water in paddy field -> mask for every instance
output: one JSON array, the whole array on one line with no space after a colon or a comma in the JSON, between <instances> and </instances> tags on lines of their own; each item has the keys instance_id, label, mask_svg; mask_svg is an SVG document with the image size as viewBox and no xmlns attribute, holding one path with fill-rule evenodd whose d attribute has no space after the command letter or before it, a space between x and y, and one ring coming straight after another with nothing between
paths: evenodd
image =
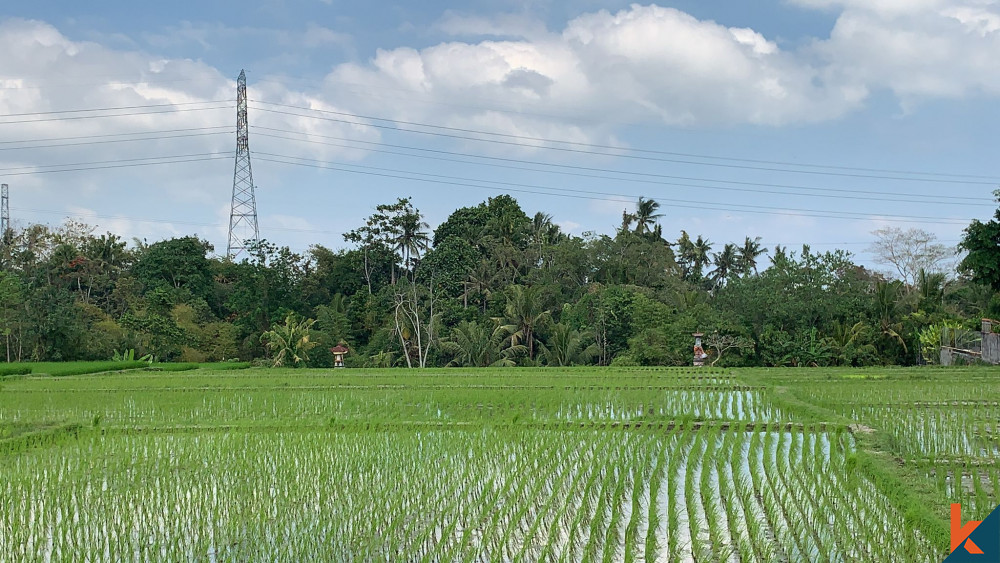
<instances>
[{"instance_id":1,"label":"water in paddy field","mask_svg":"<svg viewBox=\"0 0 1000 563\"><path fill-rule=\"evenodd\" d=\"M755 421L765 423L774 422L782 419L781 412L770 404L761 391L682 390L652 392L644 404L633 406L621 406L614 403L587 402L564 405L555 412L556 420L571 422L600 421L617 421L624 422L644 419L652 416L659 419L672 419L691 418L701 420Z\"/></svg>"},{"instance_id":2,"label":"water in paddy field","mask_svg":"<svg viewBox=\"0 0 1000 563\"><path fill-rule=\"evenodd\" d=\"M910 549L914 560L933 560L936 556L924 540L915 538L874 485L846 470L845 461L854 448L848 435L819 432L761 432L723 431L706 427L698 431L552 430L509 429L361 432L241 432L194 434L89 435L53 450L39 450L0 460L0 530L0 551L15 561L61 560L89 555L93 559L302 561L306 560L520 560L705 561L834 559L872 561L891 559L890 549ZM873 521L884 522L884 541L866 540L861 531ZM826 526L804 526L821 518L829 519Z\"/></svg>"}]
</instances>

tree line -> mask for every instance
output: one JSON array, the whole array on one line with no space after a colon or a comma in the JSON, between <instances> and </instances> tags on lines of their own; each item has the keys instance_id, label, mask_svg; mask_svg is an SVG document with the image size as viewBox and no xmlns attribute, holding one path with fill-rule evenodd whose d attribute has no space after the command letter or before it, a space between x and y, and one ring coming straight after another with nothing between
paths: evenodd
<instances>
[{"instance_id":1,"label":"tree line","mask_svg":"<svg viewBox=\"0 0 1000 563\"><path fill-rule=\"evenodd\" d=\"M759 237L721 244L682 231L674 238L665 237L659 202L641 197L613 234L567 235L544 211L528 216L513 197L502 195L455 211L432 231L409 197L380 206L344 237L350 248L335 250L315 244L304 255L262 240L251 244L249 256L236 262L214 255L212 245L196 236L130 243L113 234L94 235L92 227L71 220L56 228L36 224L3 233L0 249L0 328L6 361L106 360L126 350L168 361L223 361L236 359L317 367L332 366L331 346L348 347L348 367L643 365L690 365L693 332L704 332L711 364L734 366L859 366L934 362L943 327L974 331L982 316L1000 316L1000 209L990 222L972 221L958 249L964 253L954 268L947 263L954 253L921 229L886 228L875 231L872 252L891 273L881 273L857 264L850 252L764 246Z\"/></svg>"}]
</instances>

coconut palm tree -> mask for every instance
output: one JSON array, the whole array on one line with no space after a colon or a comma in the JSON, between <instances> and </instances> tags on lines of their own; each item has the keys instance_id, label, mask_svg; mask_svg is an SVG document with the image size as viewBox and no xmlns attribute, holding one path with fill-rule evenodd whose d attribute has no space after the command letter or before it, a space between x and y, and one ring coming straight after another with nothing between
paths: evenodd
<instances>
[{"instance_id":1,"label":"coconut palm tree","mask_svg":"<svg viewBox=\"0 0 1000 563\"><path fill-rule=\"evenodd\" d=\"M467 308L470 298L479 297L481 309L485 314L488 298L492 293L491 288L496 276L496 272L490 263L485 260L481 260L473 270L469 272L467 279L464 281L463 304Z\"/></svg>"},{"instance_id":2,"label":"coconut palm tree","mask_svg":"<svg viewBox=\"0 0 1000 563\"><path fill-rule=\"evenodd\" d=\"M588 363L597 353L597 344L593 343L584 348L583 337L568 325L561 323L553 326L547 344L539 344L540 354L548 366L567 366Z\"/></svg>"},{"instance_id":3,"label":"coconut palm tree","mask_svg":"<svg viewBox=\"0 0 1000 563\"><path fill-rule=\"evenodd\" d=\"M657 219L662 218L664 214L656 212L660 209L660 204L654 200L640 197L636 209L634 216L635 228L635 233L641 235L652 232Z\"/></svg>"},{"instance_id":4,"label":"coconut palm tree","mask_svg":"<svg viewBox=\"0 0 1000 563\"><path fill-rule=\"evenodd\" d=\"M944 298L945 291L945 287L947 279L944 273L936 272L928 272L922 268L918 271L917 282L917 286L922 307L929 311L934 310L940 307Z\"/></svg>"},{"instance_id":5,"label":"coconut palm tree","mask_svg":"<svg viewBox=\"0 0 1000 563\"><path fill-rule=\"evenodd\" d=\"M551 245L557 242L564 236L560 231L560 227L553 223L553 217L549 214L541 212L537 212L534 216L530 227L531 231L532 247L536 254L534 258L537 265L541 266L544 262L544 250L546 246Z\"/></svg>"},{"instance_id":6,"label":"coconut palm tree","mask_svg":"<svg viewBox=\"0 0 1000 563\"><path fill-rule=\"evenodd\" d=\"M739 258L736 246L731 243L727 243L724 247L722 252L713 254L713 260L715 268L711 273L711 281L715 287L721 287L729 277L737 270L739 263Z\"/></svg>"},{"instance_id":7,"label":"coconut palm tree","mask_svg":"<svg viewBox=\"0 0 1000 563\"><path fill-rule=\"evenodd\" d=\"M430 237L427 230L430 226L423 221L420 213L416 210L401 215L398 221L396 235L393 241L395 245L394 250L402 254L404 268L410 267L411 257L419 258L421 253L427 250L430 245Z\"/></svg>"},{"instance_id":8,"label":"coconut palm tree","mask_svg":"<svg viewBox=\"0 0 1000 563\"><path fill-rule=\"evenodd\" d=\"M694 270L695 256L694 244L687 232L682 229L681 235L673 245L677 247L677 254L678 262L682 269L684 279L689 279Z\"/></svg>"},{"instance_id":9,"label":"coconut palm tree","mask_svg":"<svg viewBox=\"0 0 1000 563\"><path fill-rule=\"evenodd\" d=\"M622 223L618 233L622 234L630 231L632 223L636 220L635 214L631 213L626 209L622 212Z\"/></svg>"},{"instance_id":10,"label":"coconut palm tree","mask_svg":"<svg viewBox=\"0 0 1000 563\"><path fill-rule=\"evenodd\" d=\"M902 323L897 321L896 316L899 299L905 285L899 281L886 282L878 281L875 287L875 293L876 309L878 313L878 329L880 334L887 339L898 343L907 351L906 342L902 335L903 329Z\"/></svg>"},{"instance_id":11,"label":"coconut palm tree","mask_svg":"<svg viewBox=\"0 0 1000 563\"><path fill-rule=\"evenodd\" d=\"M700 278L702 274L704 266L710 263L710 258L709 254L712 248L712 243L699 235L693 245L693 271L696 276Z\"/></svg>"},{"instance_id":12,"label":"coconut palm tree","mask_svg":"<svg viewBox=\"0 0 1000 563\"><path fill-rule=\"evenodd\" d=\"M746 237L744 244L739 250L739 265L744 275L750 275L751 270L755 276L758 274L757 263L757 259L769 251L760 244L761 237L756 237L753 239Z\"/></svg>"},{"instance_id":13,"label":"coconut palm tree","mask_svg":"<svg viewBox=\"0 0 1000 563\"><path fill-rule=\"evenodd\" d=\"M505 316L502 324L509 333L512 345L522 344L526 346L529 358L534 360L535 342L537 338L536 330L551 318L551 313L545 308L543 299L539 288L515 285L510 287L510 293L505 310Z\"/></svg>"},{"instance_id":14,"label":"coconut palm tree","mask_svg":"<svg viewBox=\"0 0 1000 563\"><path fill-rule=\"evenodd\" d=\"M314 347L316 343L310 341L310 330L316 321L312 319L300 319L293 312L287 316L284 325L276 325L269 331L262 334L260 340L274 356L274 367L280 367L287 364L295 366L308 361L308 350Z\"/></svg>"}]
</instances>

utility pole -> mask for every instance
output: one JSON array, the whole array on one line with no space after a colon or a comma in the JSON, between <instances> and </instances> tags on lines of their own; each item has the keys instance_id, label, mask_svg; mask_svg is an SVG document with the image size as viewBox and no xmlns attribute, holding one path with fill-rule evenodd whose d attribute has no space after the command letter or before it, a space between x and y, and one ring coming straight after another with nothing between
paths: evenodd
<instances>
[{"instance_id":1,"label":"utility pole","mask_svg":"<svg viewBox=\"0 0 1000 563\"><path fill-rule=\"evenodd\" d=\"M248 140L247 97L245 71L241 70L237 84L237 129L236 134L237 146L235 162L231 212L227 252L227 257L234 261L247 251L252 243L259 240L258 222Z\"/></svg>"},{"instance_id":2,"label":"utility pole","mask_svg":"<svg viewBox=\"0 0 1000 563\"><path fill-rule=\"evenodd\" d=\"M6 243L8 230L12 228L11 224L9 206L9 188L8 184L2 184L0 187L0 246L4 246Z\"/></svg>"}]
</instances>

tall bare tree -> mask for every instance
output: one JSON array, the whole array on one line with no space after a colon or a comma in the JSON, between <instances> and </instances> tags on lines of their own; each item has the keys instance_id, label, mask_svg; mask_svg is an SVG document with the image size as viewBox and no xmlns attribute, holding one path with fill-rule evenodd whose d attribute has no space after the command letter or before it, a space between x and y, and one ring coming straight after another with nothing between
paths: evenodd
<instances>
[{"instance_id":1,"label":"tall bare tree","mask_svg":"<svg viewBox=\"0 0 1000 563\"><path fill-rule=\"evenodd\" d=\"M912 228L905 230L898 227L885 227L871 232L876 238L868 250L874 255L876 263L893 267L894 273L910 290L917 284L920 271L923 270L927 273L937 273L945 271L947 259L953 254L945 245L938 243L936 235L922 229Z\"/></svg>"}]
</instances>

